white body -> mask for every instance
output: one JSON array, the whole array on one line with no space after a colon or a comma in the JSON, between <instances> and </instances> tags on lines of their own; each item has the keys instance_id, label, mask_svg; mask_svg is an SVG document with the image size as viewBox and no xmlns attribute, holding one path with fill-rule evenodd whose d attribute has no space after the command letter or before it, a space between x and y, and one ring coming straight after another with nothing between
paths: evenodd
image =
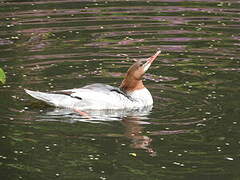
<instances>
[{"instance_id":1,"label":"white body","mask_svg":"<svg viewBox=\"0 0 240 180\"><path fill-rule=\"evenodd\" d=\"M35 91L25 90L28 94L35 98L43 101L49 104L54 106L59 107L69 108L77 110L85 110L122 109L141 109L144 107L152 106L153 102L152 96L148 90L144 86L142 81L142 77L151 65L153 61L155 61L157 57L161 51L157 51L154 55L146 59L135 62L128 70L126 75L119 88L108 85L98 83L82 87L82 88L66 90L54 92L39 92Z\"/></svg>"},{"instance_id":2,"label":"white body","mask_svg":"<svg viewBox=\"0 0 240 180\"><path fill-rule=\"evenodd\" d=\"M43 101L49 104L57 107L61 107L81 110L102 109L138 109L144 107L150 106L154 103L151 95L149 91L145 88L126 93L126 94L122 93L112 86L101 84L92 84L82 88L58 91L62 93L67 92L71 92L71 95L60 94L55 92L41 92L35 91L25 90L28 94L35 98Z\"/></svg>"}]
</instances>

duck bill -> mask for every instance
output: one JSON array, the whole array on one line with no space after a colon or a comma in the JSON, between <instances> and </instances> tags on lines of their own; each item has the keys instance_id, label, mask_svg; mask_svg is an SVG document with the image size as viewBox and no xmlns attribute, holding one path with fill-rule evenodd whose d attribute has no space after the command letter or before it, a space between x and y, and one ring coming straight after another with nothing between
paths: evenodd
<instances>
[{"instance_id":1,"label":"duck bill","mask_svg":"<svg viewBox=\"0 0 240 180\"><path fill-rule=\"evenodd\" d=\"M156 60L158 56L161 52L160 50L158 51L152 56L148 58L147 62L148 64L152 64L152 62Z\"/></svg>"},{"instance_id":2,"label":"duck bill","mask_svg":"<svg viewBox=\"0 0 240 180\"><path fill-rule=\"evenodd\" d=\"M161 52L162 51L157 51L153 56L149 57L143 67L145 68L143 69L145 73L147 71L153 62L154 61L156 60L158 56Z\"/></svg>"}]
</instances>

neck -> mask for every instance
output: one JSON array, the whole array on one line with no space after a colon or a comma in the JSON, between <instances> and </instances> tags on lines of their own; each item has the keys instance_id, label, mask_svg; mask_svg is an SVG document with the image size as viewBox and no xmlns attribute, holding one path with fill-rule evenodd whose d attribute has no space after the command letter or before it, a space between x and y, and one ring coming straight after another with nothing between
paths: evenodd
<instances>
[{"instance_id":1,"label":"neck","mask_svg":"<svg viewBox=\"0 0 240 180\"><path fill-rule=\"evenodd\" d=\"M121 90L123 90L125 92L129 92L145 88L141 79L139 80L132 77L128 77L128 75L122 82L120 86Z\"/></svg>"}]
</instances>

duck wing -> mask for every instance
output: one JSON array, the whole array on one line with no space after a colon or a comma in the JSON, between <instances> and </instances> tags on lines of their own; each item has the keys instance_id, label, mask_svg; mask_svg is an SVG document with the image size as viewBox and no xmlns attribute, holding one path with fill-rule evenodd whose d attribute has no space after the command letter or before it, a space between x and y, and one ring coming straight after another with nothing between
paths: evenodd
<instances>
[{"instance_id":1,"label":"duck wing","mask_svg":"<svg viewBox=\"0 0 240 180\"><path fill-rule=\"evenodd\" d=\"M118 102L122 102L127 103L130 99L125 93L118 88L113 86L108 85L99 83L95 83L97 84L93 84L85 86L81 88L80 88L65 90L50 92L41 92L35 91L25 90L28 94L37 99L45 102L48 104L59 107L73 108L90 109L95 109L118 108L122 108L120 107L124 105Z\"/></svg>"},{"instance_id":2,"label":"duck wing","mask_svg":"<svg viewBox=\"0 0 240 180\"><path fill-rule=\"evenodd\" d=\"M54 93L59 94L63 94L76 98L81 99L83 98L81 93L88 91L91 92L96 92L105 94L109 94L113 92L116 92L128 98L132 98L129 96L124 92L120 89L120 88L105 84L99 83L94 83L96 84L87 85L81 88L72 89L68 90L55 91Z\"/></svg>"}]
</instances>

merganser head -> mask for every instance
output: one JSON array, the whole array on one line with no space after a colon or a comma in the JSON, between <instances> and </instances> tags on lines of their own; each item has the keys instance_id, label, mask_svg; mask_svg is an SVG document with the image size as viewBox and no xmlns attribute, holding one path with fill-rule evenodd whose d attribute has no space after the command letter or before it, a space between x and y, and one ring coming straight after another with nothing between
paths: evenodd
<instances>
[{"instance_id":1,"label":"merganser head","mask_svg":"<svg viewBox=\"0 0 240 180\"><path fill-rule=\"evenodd\" d=\"M128 70L124 80L123 81L120 87L122 90L127 91L132 91L138 89L144 88L144 86L142 82L142 78L145 73L149 68L154 61L155 61L157 57L161 52L162 51L157 51L154 55L146 59L139 60L132 65Z\"/></svg>"},{"instance_id":2,"label":"merganser head","mask_svg":"<svg viewBox=\"0 0 240 180\"><path fill-rule=\"evenodd\" d=\"M144 74L149 68L153 62L161 52L162 51L157 51L154 55L146 59L143 59L139 60L136 62L129 68L127 73L132 76L136 78L137 79L141 79Z\"/></svg>"}]
</instances>

